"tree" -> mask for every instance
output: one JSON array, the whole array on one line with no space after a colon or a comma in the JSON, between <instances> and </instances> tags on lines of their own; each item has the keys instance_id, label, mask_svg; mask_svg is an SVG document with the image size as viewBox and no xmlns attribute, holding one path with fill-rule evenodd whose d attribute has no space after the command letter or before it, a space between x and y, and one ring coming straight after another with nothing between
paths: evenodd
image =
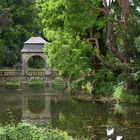
<instances>
[{"instance_id":1,"label":"tree","mask_svg":"<svg viewBox=\"0 0 140 140\"><path fill-rule=\"evenodd\" d=\"M6 9L7 10L3 10L0 14L0 33L4 28L4 27L12 23L12 18L8 10Z\"/></svg>"},{"instance_id":2,"label":"tree","mask_svg":"<svg viewBox=\"0 0 140 140\"><path fill-rule=\"evenodd\" d=\"M96 26L93 28L99 28L99 31L104 25L104 23L97 25L96 19L99 18L100 13L98 13L94 14L92 9L93 3L94 2L90 1L84 2L83 0L73 1L75 0L71 1L54 1L47 1L42 3L42 1L38 1L38 6L42 9L42 13L40 14L43 18L44 28L45 26L44 33L49 41L53 41L48 44L47 45L48 49L47 53L49 60L51 66L59 70L61 74L68 75L71 77L74 77L79 75L80 76L87 70L91 70L92 68L93 55L92 54L94 49L91 45L95 46L94 41L92 45L91 41L94 40L92 37L90 41L90 35L92 29L89 28L92 26ZM100 5L100 3L96 3L94 4ZM95 35L99 36L98 34L94 33ZM78 7L77 9L74 7ZM56 59L57 57L57 61L55 61ZM89 9L90 7L91 11ZM83 11L83 13L80 12Z\"/></svg>"},{"instance_id":3,"label":"tree","mask_svg":"<svg viewBox=\"0 0 140 140\"><path fill-rule=\"evenodd\" d=\"M4 28L1 26L3 29L1 33L0 34L0 38L2 42L3 46L2 44L0 47L4 48L3 49L2 53L4 54L4 58L0 56L1 61L2 59L2 65L0 66L5 67L3 66L11 67L16 64L16 63L21 61L21 56L20 52L23 46L23 42L27 40L29 37L34 36L38 36L40 35L42 31L40 22L38 18L38 11L36 7L35 6L35 1L33 0L24 0L20 1L14 0L2 1L0 0L0 6L2 10L0 11L4 11L2 15L3 19L1 20L0 21L3 22L3 25L9 25ZM10 14L12 18L12 23L8 20L11 20L9 18ZM9 12L4 10L5 9L10 9ZM10 23L12 24L7 24Z\"/></svg>"},{"instance_id":4,"label":"tree","mask_svg":"<svg viewBox=\"0 0 140 140\"><path fill-rule=\"evenodd\" d=\"M91 0L87 1L81 0L64 0L50 1L52 0L45 1L37 0L38 6L40 9L40 16L42 20L44 27L44 33L50 42L46 48L46 52L48 56L49 62L52 67L58 69L62 73L69 74L70 77L75 77L74 75L81 77L86 71L91 72L89 71L95 72L94 79L98 79L93 82L95 85L106 79L107 80L108 75L107 71L112 71L117 77L116 71L128 77L125 80L126 90L130 89L130 84L127 80L131 72L130 65L134 55L132 51L136 35L131 42L130 39L129 33L134 31L129 28L131 20L130 13L136 12L137 6L137 1L130 2L127 0L116 0L118 1L109 0L109 4L106 0L95 1ZM99 78L100 73L103 73L103 69L105 69L105 74L104 78ZM78 59L72 59L76 57ZM81 72L78 76L78 72ZM76 71L75 66L77 69Z\"/></svg>"}]
</instances>

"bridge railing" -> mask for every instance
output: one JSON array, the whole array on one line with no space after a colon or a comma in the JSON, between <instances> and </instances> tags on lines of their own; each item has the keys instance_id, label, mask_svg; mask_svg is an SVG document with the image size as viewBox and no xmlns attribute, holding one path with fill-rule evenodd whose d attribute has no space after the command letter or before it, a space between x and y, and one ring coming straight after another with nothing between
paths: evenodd
<instances>
[{"instance_id":1,"label":"bridge railing","mask_svg":"<svg viewBox=\"0 0 140 140\"><path fill-rule=\"evenodd\" d=\"M25 75L30 76L45 76L45 71L27 71L29 72L25 73Z\"/></svg>"},{"instance_id":2,"label":"bridge railing","mask_svg":"<svg viewBox=\"0 0 140 140\"><path fill-rule=\"evenodd\" d=\"M27 73L22 73L22 71L12 70L1 70L0 73L0 77L14 77L23 76L27 76L31 77L29 76L33 77L32 76L37 77L41 76L39 77L47 76L53 78L57 77L58 75L59 77L58 71L48 71L48 72L44 70L45 71L36 71L38 70L30 71L25 72Z\"/></svg>"},{"instance_id":3,"label":"bridge railing","mask_svg":"<svg viewBox=\"0 0 140 140\"><path fill-rule=\"evenodd\" d=\"M17 77L15 76L21 76L22 72L21 74L21 71L16 71L12 70L14 71L10 70L5 70L7 71L0 71L0 77L15 77L13 76Z\"/></svg>"}]
</instances>

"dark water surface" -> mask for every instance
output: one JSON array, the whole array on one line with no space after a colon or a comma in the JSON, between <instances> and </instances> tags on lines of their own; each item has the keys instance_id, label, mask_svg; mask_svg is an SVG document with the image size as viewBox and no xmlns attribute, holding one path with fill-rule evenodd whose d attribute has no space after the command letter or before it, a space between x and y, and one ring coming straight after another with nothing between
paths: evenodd
<instances>
[{"instance_id":1,"label":"dark water surface","mask_svg":"<svg viewBox=\"0 0 140 140\"><path fill-rule=\"evenodd\" d=\"M3 125L10 123L11 121L17 123L23 120L34 123L33 124L46 126L50 121L53 126L66 131L74 136L79 137L79 140L83 137L91 137L95 140L107 140L106 131L107 128L114 128L115 130L114 137L119 136L123 136L123 140L140 140L140 106L136 105L116 104L94 104L90 102L86 102L78 101L71 99L68 94L50 89L35 90L24 87L26 88L16 90L6 89L0 88L0 124Z\"/></svg>"}]
</instances>

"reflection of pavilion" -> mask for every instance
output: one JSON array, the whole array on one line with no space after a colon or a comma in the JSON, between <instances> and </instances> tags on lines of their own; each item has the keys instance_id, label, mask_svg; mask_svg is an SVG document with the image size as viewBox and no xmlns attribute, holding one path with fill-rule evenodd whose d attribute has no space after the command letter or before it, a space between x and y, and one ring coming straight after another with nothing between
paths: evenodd
<instances>
[{"instance_id":1,"label":"reflection of pavilion","mask_svg":"<svg viewBox=\"0 0 140 140\"><path fill-rule=\"evenodd\" d=\"M20 119L25 120L28 122L35 123L33 124L40 125L47 125L48 118L49 120L51 116L50 110L51 112L50 99L51 101L50 96L23 96L22 99L22 118Z\"/></svg>"}]
</instances>

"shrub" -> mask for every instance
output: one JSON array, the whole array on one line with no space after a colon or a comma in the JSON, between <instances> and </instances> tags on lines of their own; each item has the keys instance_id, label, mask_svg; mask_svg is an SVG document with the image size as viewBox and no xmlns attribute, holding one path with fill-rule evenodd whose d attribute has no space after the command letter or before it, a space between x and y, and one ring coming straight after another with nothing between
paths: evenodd
<instances>
[{"instance_id":1,"label":"shrub","mask_svg":"<svg viewBox=\"0 0 140 140\"><path fill-rule=\"evenodd\" d=\"M35 126L25 122L21 123L20 123L16 126L12 125L8 125L4 127L0 127L0 139L3 140L70 140L70 135L69 137L67 133L60 130L56 129L47 128L47 129Z\"/></svg>"},{"instance_id":2,"label":"shrub","mask_svg":"<svg viewBox=\"0 0 140 140\"><path fill-rule=\"evenodd\" d=\"M139 97L136 95L134 95L130 93L125 93L124 87L123 83L122 85L117 85L119 86L115 87L115 91L113 95L113 97L117 102L121 102L134 103L139 103Z\"/></svg>"},{"instance_id":3,"label":"shrub","mask_svg":"<svg viewBox=\"0 0 140 140\"><path fill-rule=\"evenodd\" d=\"M41 79L33 79L28 82L30 83L28 83L31 88L40 88L44 87L44 81Z\"/></svg>"},{"instance_id":4,"label":"shrub","mask_svg":"<svg viewBox=\"0 0 140 140\"><path fill-rule=\"evenodd\" d=\"M95 93L92 94L95 94L96 97L102 97L111 96L112 92L113 92L113 88L114 84L115 83L111 82L99 81L101 82L97 83L94 85L95 89Z\"/></svg>"},{"instance_id":5,"label":"shrub","mask_svg":"<svg viewBox=\"0 0 140 140\"><path fill-rule=\"evenodd\" d=\"M20 87L21 83L17 80L8 80L5 84L6 87L9 88L16 88Z\"/></svg>"}]
</instances>

